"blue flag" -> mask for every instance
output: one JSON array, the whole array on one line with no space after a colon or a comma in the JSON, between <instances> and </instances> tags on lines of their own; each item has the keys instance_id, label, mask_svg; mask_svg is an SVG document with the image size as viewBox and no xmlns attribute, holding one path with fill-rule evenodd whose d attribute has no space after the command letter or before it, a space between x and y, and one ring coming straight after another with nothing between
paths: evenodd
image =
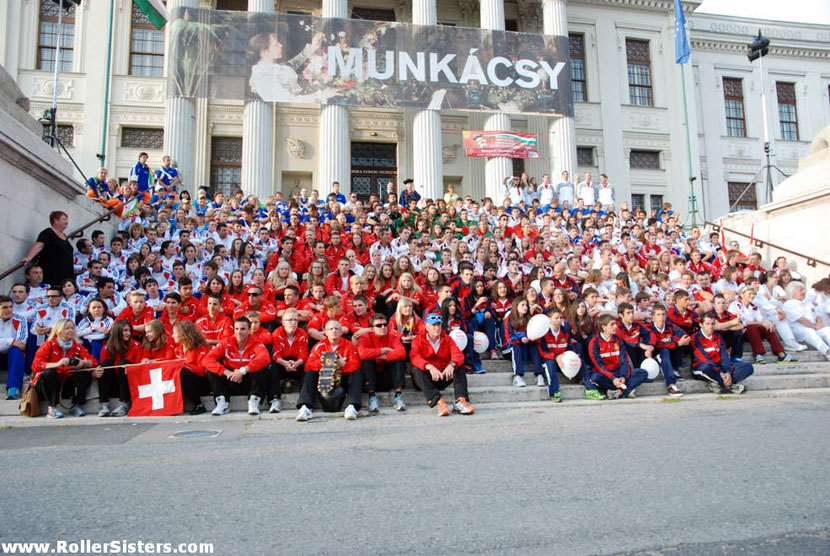
<instances>
[{"instance_id":1,"label":"blue flag","mask_svg":"<svg viewBox=\"0 0 830 556\"><path fill-rule=\"evenodd\" d=\"M676 63L681 64L687 64L691 53L686 31L686 21L684 12L681 4L681 0L675 0L675 14L676 24L675 43Z\"/></svg>"}]
</instances>

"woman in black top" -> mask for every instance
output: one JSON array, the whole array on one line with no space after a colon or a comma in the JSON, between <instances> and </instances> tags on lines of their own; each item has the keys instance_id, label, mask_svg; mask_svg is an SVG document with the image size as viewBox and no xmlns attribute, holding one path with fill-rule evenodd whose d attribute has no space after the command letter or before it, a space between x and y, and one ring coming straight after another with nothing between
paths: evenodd
<instances>
[{"instance_id":1,"label":"woman in black top","mask_svg":"<svg viewBox=\"0 0 830 556\"><path fill-rule=\"evenodd\" d=\"M54 211L49 214L50 227L42 230L22 262L27 265L35 259L42 268L44 275L44 282L51 285L60 283L65 279L74 279L73 254L73 249L64 232L69 224L68 215L62 211Z\"/></svg>"}]
</instances>

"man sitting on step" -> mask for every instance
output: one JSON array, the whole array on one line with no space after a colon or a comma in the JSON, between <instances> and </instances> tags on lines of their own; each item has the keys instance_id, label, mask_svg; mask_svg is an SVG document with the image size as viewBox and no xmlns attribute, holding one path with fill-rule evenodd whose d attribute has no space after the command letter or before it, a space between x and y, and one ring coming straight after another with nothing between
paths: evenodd
<instances>
[{"instance_id":1,"label":"man sitting on step","mask_svg":"<svg viewBox=\"0 0 830 556\"><path fill-rule=\"evenodd\" d=\"M405 380L404 376L406 352L398 334L387 330L387 319L382 313L376 313L370 318L371 332L362 335L357 342L357 349L361 362L361 370L366 381L369 395L368 409L370 413L377 413L379 409L377 390L385 391L394 390L394 399L393 406L398 411L406 410L402 392ZM354 298L356 307L359 298Z\"/></svg>"},{"instance_id":2,"label":"man sitting on step","mask_svg":"<svg viewBox=\"0 0 830 556\"><path fill-rule=\"evenodd\" d=\"M597 328L599 332L590 340L588 348L590 362L593 368L586 386L586 399L595 399L599 397L588 393L600 389L605 389L607 399L614 399L625 397L633 398L636 388L646 380L648 375L645 370L633 367L627 352L622 342L616 337L617 327L617 322L613 315L604 312L597 319Z\"/></svg>"},{"instance_id":3,"label":"man sitting on step","mask_svg":"<svg viewBox=\"0 0 830 556\"><path fill-rule=\"evenodd\" d=\"M745 390L745 386L739 383L754 373L753 366L749 363L732 359L728 353L725 341L715 330L716 317L710 313L703 316L701 323L701 329L692 338L692 365L693 373L697 378L708 381L709 390L715 393L742 394Z\"/></svg>"},{"instance_id":4,"label":"man sitting on step","mask_svg":"<svg viewBox=\"0 0 830 556\"><path fill-rule=\"evenodd\" d=\"M251 323L247 317L241 316L235 319L232 336L222 340L208 352L203 361L204 367L209 371L207 374L211 389L216 400L216 406L212 413L216 417L230 412L229 401L231 393L248 396L248 414L259 415L259 404L267 389L269 373L264 370L270 363L270 356L264 345L251 339Z\"/></svg>"}]
</instances>

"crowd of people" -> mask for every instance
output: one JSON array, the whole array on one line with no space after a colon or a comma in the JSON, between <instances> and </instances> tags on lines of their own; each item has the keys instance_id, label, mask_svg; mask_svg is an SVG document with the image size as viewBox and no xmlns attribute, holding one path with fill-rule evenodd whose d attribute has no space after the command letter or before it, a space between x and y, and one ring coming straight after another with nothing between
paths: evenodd
<instances>
[{"instance_id":1,"label":"crowd of people","mask_svg":"<svg viewBox=\"0 0 830 556\"><path fill-rule=\"evenodd\" d=\"M154 173L141 152L127 182L120 186L103 168L88 181L89 197L121 215L117 233L108 237L99 229L73 243L66 237L68 215L57 210L24 259L25 276L0 298L0 355L8 371L7 398L18 398L27 375L54 418L64 417L60 399L71 399L70 415L81 417L91 381L98 381L100 416L125 416L131 400L125 366L147 361L182 359L181 387L193 415L208 411L201 398L212 394L214 416L229 413L230 395L246 395L249 413L280 412L287 381L298 387L297 420L307 421L320 401L320 371L334 352L346 419L356 419L366 392L369 412L379 412L378 392L391 391L394 410L405 411L404 387L408 375L438 415L473 414L466 374L486 372L481 359L508 359L513 369L513 385L543 387L555 404L561 401L559 368L567 351L579 356L578 380L588 400L631 398L649 375L641 368L646 359L658 360L668 397L683 396L682 373L707 382L712 392L741 393L754 364L795 361L794 353L811 346L830 360L830 279L806 285L784 257L766 264L758 253L744 253L717 234L685 229L669 203L649 211L617 201L605 174L596 185L588 173L574 184L566 171L558 183L521 176L505 179L502 198L477 200L449 190L443 199L423 199L411 179L367 199L341 192L337 181L324 199L315 191L258 199L237 189L231 193L180 190L181 179L168 156ZM528 334L528 322L538 314L550 320L541 339ZM749 343L752 357L744 361L744 341ZM459 330L469 339L458 343Z\"/></svg>"}]
</instances>

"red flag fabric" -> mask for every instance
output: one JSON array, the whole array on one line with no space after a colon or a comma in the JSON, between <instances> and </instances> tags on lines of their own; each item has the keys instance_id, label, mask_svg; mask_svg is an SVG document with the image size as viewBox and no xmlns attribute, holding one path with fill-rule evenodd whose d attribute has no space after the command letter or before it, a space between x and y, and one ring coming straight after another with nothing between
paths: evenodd
<instances>
[{"instance_id":1,"label":"red flag fabric","mask_svg":"<svg viewBox=\"0 0 830 556\"><path fill-rule=\"evenodd\" d=\"M131 405L128 416L164 416L177 415L183 413L183 398L181 389L180 372L185 360L176 360L158 361L125 367L127 374L131 396Z\"/></svg>"}]
</instances>

